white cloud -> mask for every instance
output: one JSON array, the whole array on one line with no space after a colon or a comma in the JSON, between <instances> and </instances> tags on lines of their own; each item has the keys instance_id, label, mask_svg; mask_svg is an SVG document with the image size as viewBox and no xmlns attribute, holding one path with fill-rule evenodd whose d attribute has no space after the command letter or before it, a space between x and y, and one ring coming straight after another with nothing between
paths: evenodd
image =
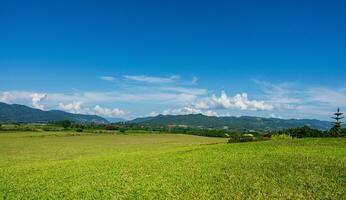
<instances>
[{"instance_id":1,"label":"white cloud","mask_svg":"<svg viewBox=\"0 0 346 200\"><path fill-rule=\"evenodd\" d=\"M159 115L159 113L154 111L153 111L149 113L149 116L153 117Z\"/></svg>"},{"instance_id":2,"label":"white cloud","mask_svg":"<svg viewBox=\"0 0 346 200\"><path fill-rule=\"evenodd\" d=\"M227 94L223 91L222 90L220 97L215 96L217 95L212 95L212 97L203 102L197 102L194 104L192 104L193 107L204 109L229 109L250 110L254 110L252 111L261 110L271 110L275 107L274 106L270 104L263 101L253 100L249 100L248 97L247 93L236 94L235 96L231 97L227 96Z\"/></svg>"},{"instance_id":3,"label":"white cloud","mask_svg":"<svg viewBox=\"0 0 346 200\"><path fill-rule=\"evenodd\" d=\"M70 103L66 103L68 104L60 103L58 104L58 108L65 111L73 113L80 113L82 112L81 107L81 105L84 103L82 102L74 102Z\"/></svg>"},{"instance_id":4,"label":"white cloud","mask_svg":"<svg viewBox=\"0 0 346 200\"><path fill-rule=\"evenodd\" d=\"M12 100L16 98L9 92L3 92L0 96L0 102L9 103L11 103Z\"/></svg>"},{"instance_id":5,"label":"white cloud","mask_svg":"<svg viewBox=\"0 0 346 200\"><path fill-rule=\"evenodd\" d=\"M275 115L277 114L272 113L268 116L271 118L277 118L282 119L282 117L280 116Z\"/></svg>"},{"instance_id":6,"label":"white cloud","mask_svg":"<svg viewBox=\"0 0 346 200\"><path fill-rule=\"evenodd\" d=\"M34 93L30 95L31 99L32 106L37 109L41 109L42 110L44 109L44 105L40 104L47 96L46 94L44 94Z\"/></svg>"},{"instance_id":7,"label":"white cloud","mask_svg":"<svg viewBox=\"0 0 346 200\"><path fill-rule=\"evenodd\" d=\"M218 113L216 111L210 110L205 110L197 109L193 107L187 106L183 106L185 107L173 109L168 109L162 112L163 115L178 115L195 114L201 114L209 116L218 116Z\"/></svg>"},{"instance_id":8,"label":"white cloud","mask_svg":"<svg viewBox=\"0 0 346 200\"><path fill-rule=\"evenodd\" d=\"M115 78L111 76L104 76L100 77L100 79L105 81L112 82L116 79Z\"/></svg>"},{"instance_id":9,"label":"white cloud","mask_svg":"<svg viewBox=\"0 0 346 200\"><path fill-rule=\"evenodd\" d=\"M150 83L171 83L176 81L180 79L180 77L175 75L167 77L157 77L153 76L139 75L135 76L127 75L123 77L127 78L126 79L134 81Z\"/></svg>"},{"instance_id":10,"label":"white cloud","mask_svg":"<svg viewBox=\"0 0 346 200\"><path fill-rule=\"evenodd\" d=\"M253 111L262 110L273 110L274 106L263 101L253 100L249 100L246 93L238 94L232 97L227 96L227 94L222 90L220 97L213 95L211 97L189 103L182 107L178 108L168 109L162 112L162 114L167 115L202 114L209 116L221 116L216 110L249 110Z\"/></svg>"},{"instance_id":11,"label":"white cloud","mask_svg":"<svg viewBox=\"0 0 346 200\"><path fill-rule=\"evenodd\" d=\"M96 105L96 106L92 108L88 107L82 107L83 102L71 102L73 103L69 103L63 104L65 103L59 103L58 108L65 111L77 114L84 114L99 115L105 117L114 117L123 116L127 113L126 112L117 108L112 108L114 109L102 107L100 105Z\"/></svg>"},{"instance_id":12,"label":"white cloud","mask_svg":"<svg viewBox=\"0 0 346 200\"><path fill-rule=\"evenodd\" d=\"M96 105L93 110L95 114L107 117L115 117L124 116L126 114L125 111L121 110L117 108L109 109L111 108L105 108L98 105Z\"/></svg>"},{"instance_id":13,"label":"white cloud","mask_svg":"<svg viewBox=\"0 0 346 200\"><path fill-rule=\"evenodd\" d=\"M29 102L30 104L32 101L32 97L30 96L34 94L34 92L22 91L5 91L0 94L0 99L2 102L9 103L19 103L24 100Z\"/></svg>"}]
</instances>

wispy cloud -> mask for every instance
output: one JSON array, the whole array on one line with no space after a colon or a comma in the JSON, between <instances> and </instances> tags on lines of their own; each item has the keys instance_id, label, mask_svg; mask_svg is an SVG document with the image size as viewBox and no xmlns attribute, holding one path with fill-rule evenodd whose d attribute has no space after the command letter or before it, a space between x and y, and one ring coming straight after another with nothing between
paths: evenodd
<instances>
[{"instance_id":1,"label":"wispy cloud","mask_svg":"<svg viewBox=\"0 0 346 200\"><path fill-rule=\"evenodd\" d=\"M115 77L111 76L101 76L100 79L106 81L111 82L115 81Z\"/></svg>"},{"instance_id":2,"label":"wispy cloud","mask_svg":"<svg viewBox=\"0 0 346 200\"><path fill-rule=\"evenodd\" d=\"M255 82L261 89L263 93L265 100L269 102L275 106L276 110L284 115L288 114L298 116L302 118L305 117L313 118L315 117L328 116L334 110L338 107L346 108L346 88L333 88L333 89L325 87L309 87L295 83L278 83L276 84L268 82L255 80Z\"/></svg>"},{"instance_id":3,"label":"wispy cloud","mask_svg":"<svg viewBox=\"0 0 346 200\"><path fill-rule=\"evenodd\" d=\"M171 83L176 81L180 79L180 76L175 75L167 77L148 76L146 75L134 75L136 76L131 75L128 75L124 76L126 79L134 81L149 83Z\"/></svg>"},{"instance_id":4,"label":"wispy cloud","mask_svg":"<svg viewBox=\"0 0 346 200\"><path fill-rule=\"evenodd\" d=\"M167 91L171 92L182 93L196 95L203 95L207 93L208 91L205 89L200 88L184 87L159 87L156 89L163 91Z\"/></svg>"},{"instance_id":5,"label":"wispy cloud","mask_svg":"<svg viewBox=\"0 0 346 200\"><path fill-rule=\"evenodd\" d=\"M342 106L346 105L346 88L332 89L334 90L327 88L319 88L313 87L315 88L309 88L307 92L313 101L321 102L322 103L337 107L338 106Z\"/></svg>"},{"instance_id":6,"label":"wispy cloud","mask_svg":"<svg viewBox=\"0 0 346 200\"><path fill-rule=\"evenodd\" d=\"M198 77L194 76L193 75L191 82L193 84L197 84L198 80Z\"/></svg>"}]
</instances>

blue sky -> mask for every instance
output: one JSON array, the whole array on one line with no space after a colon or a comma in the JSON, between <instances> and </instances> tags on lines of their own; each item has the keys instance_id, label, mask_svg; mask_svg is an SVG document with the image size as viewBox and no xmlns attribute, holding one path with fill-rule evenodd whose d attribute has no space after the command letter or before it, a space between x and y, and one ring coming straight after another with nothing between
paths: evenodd
<instances>
[{"instance_id":1,"label":"blue sky","mask_svg":"<svg viewBox=\"0 0 346 200\"><path fill-rule=\"evenodd\" d=\"M0 101L11 103L19 103L42 109L62 109L70 112L96 114L108 117L132 118L160 114L177 114L200 113L211 115L229 115L233 116L250 115L268 117L329 119L329 115L338 107L346 110L346 1L141 1L58 1L54 2L40 1L0 1Z\"/></svg>"}]
</instances>

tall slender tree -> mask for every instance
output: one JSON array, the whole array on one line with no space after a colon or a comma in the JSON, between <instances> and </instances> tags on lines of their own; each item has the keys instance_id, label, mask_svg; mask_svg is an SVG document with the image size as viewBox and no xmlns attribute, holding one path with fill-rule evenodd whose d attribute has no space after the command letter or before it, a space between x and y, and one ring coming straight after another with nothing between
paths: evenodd
<instances>
[{"instance_id":1,"label":"tall slender tree","mask_svg":"<svg viewBox=\"0 0 346 200\"><path fill-rule=\"evenodd\" d=\"M341 116L344 114L342 113L341 113L339 108L338 107L336 114L335 112L333 117L332 118L336 121L332 123L332 127L330 131L330 135L333 137L337 137L341 136L341 128L342 122L341 120L345 117Z\"/></svg>"}]
</instances>

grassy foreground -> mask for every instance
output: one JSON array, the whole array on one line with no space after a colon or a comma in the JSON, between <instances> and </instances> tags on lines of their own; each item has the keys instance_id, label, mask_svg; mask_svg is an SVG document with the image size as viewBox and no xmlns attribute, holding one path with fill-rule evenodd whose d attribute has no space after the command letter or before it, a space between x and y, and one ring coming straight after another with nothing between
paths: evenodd
<instances>
[{"instance_id":1,"label":"grassy foreground","mask_svg":"<svg viewBox=\"0 0 346 200\"><path fill-rule=\"evenodd\" d=\"M221 138L209 138L185 135L157 134L140 134L118 135L105 134L93 135L76 135L72 133L32 133L0 133L0 199L274 199L346 199L346 139L305 139L286 141L269 141L248 143L226 144L226 140Z\"/></svg>"}]
</instances>

